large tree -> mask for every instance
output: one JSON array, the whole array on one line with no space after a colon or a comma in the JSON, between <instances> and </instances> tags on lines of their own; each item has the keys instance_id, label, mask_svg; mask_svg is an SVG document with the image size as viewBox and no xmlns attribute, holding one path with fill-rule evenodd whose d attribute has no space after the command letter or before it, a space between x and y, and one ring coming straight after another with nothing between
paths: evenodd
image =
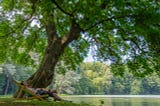
<instances>
[{"instance_id":1,"label":"large tree","mask_svg":"<svg viewBox=\"0 0 160 106\"><path fill-rule=\"evenodd\" d=\"M148 1L150 0L132 0L130 1L120 0L54 0L1 0L0 3L0 49L0 62L9 61L7 60L27 65L33 65L33 56L32 54L37 53L41 62L38 65L37 71L28 79L25 81L34 87L45 87L50 84L54 76L55 67L58 62L62 64L70 64L71 67L75 67L80 62L82 62L88 51L92 49L96 60L105 61L110 60L114 63L122 64L124 62L129 64L130 69L134 70L133 73L146 74L155 71L159 71L159 65L160 37L160 2L156 0Z\"/></svg>"}]
</instances>

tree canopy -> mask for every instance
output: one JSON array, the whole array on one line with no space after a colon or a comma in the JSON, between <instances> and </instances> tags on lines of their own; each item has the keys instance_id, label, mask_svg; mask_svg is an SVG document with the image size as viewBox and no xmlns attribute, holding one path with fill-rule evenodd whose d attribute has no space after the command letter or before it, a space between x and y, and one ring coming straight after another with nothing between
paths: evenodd
<instances>
[{"instance_id":1,"label":"tree canopy","mask_svg":"<svg viewBox=\"0 0 160 106\"><path fill-rule=\"evenodd\" d=\"M45 50L47 48L51 48L55 54L55 60L59 60L59 64L66 64L67 68L75 68L77 64L83 61L87 54L90 49L93 51L92 54L96 60L101 61L106 61L111 60L114 65L112 66L116 68L113 73L118 74L123 74L123 63L127 64L130 71L134 74L138 76L142 76L151 73L155 71L158 73L160 72L160 61L159 57L160 49L160 2L156 0L148 1L150 0L133 0L129 1L121 0L94 0L96 1L88 0L21 0L1 0L0 3L0 50L0 62L11 61L27 65L39 65L40 63L36 64L34 59L34 55L31 55L32 53L36 55L41 63L42 65L45 60L43 57L47 56ZM52 49L51 47L52 43L54 45ZM54 63L48 62L49 65ZM57 51L62 51L61 53Z\"/></svg>"}]
</instances>

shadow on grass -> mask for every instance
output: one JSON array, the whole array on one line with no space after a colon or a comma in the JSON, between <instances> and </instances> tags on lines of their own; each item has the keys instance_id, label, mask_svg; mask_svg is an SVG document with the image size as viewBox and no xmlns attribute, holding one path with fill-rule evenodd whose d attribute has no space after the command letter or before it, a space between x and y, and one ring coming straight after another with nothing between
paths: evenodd
<instances>
[{"instance_id":1,"label":"shadow on grass","mask_svg":"<svg viewBox=\"0 0 160 106\"><path fill-rule=\"evenodd\" d=\"M0 106L91 106L91 105L83 103L79 104L74 103L66 101L57 101L59 102L51 101L46 101L32 100L18 100L14 98L0 98Z\"/></svg>"}]
</instances>

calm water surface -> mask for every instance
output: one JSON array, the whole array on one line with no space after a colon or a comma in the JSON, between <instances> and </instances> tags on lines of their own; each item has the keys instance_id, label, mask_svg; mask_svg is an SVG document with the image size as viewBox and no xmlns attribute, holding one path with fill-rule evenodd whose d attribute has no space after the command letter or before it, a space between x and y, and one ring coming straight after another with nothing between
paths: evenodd
<instances>
[{"instance_id":1,"label":"calm water surface","mask_svg":"<svg viewBox=\"0 0 160 106\"><path fill-rule=\"evenodd\" d=\"M80 103L83 102L94 105L95 106L160 106L160 96L156 95L139 95L141 96L137 95L81 95L77 96L65 96L62 98L69 100L70 100L76 103Z\"/></svg>"}]
</instances>

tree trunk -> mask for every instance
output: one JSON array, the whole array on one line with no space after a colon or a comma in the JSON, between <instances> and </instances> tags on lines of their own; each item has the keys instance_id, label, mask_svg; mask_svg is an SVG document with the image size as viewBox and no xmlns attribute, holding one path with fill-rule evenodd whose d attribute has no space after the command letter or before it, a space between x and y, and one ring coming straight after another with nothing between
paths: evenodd
<instances>
[{"instance_id":1,"label":"tree trunk","mask_svg":"<svg viewBox=\"0 0 160 106\"><path fill-rule=\"evenodd\" d=\"M64 50L65 49L61 47L60 43L58 43L60 40L50 45L48 45L45 51L44 57L41 64L39 68L30 78L26 80L27 84L28 84L34 88L43 87L45 88L46 87L50 84L54 76L54 72L55 74L54 69L56 64L61 54L62 54ZM19 91L13 96L16 97L19 95L21 94L17 94L19 93ZM21 97L23 96L19 96Z\"/></svg>"},{"instance_id":2,"label":"tree trunk","mask_svg":"<svg viewBox=\"0 0 160 106\"><path fill-rule=\"evenodd\" d=\"M10 82L9 77L10 76L6 75L6 85L4 89L6 89L4 91L4 95L7 95L8 93Z\"/></svg>"},{"instance_id":3,"label":"tree trunk","mask_svg":"<svg viewBox=\"0 0 160 106\"><path fill-rule=\"evenodd\" d=\"M44 56L38 70L28 79L26 81L29 85L35 88L40 87L44 87L44 88L48 86L52 81L52 80L54 77L56 63L57 63L60 57L63 53L66 46L68 46L68 44L74 40L78 39L79 35L80 37L80 32L81 30L79 26L74 22L76 21L72 21L71 27L69 33L66 35L62 37L57 37L56 30L53 22L51 22L46 26L46 30L48 39L48 46L47 46L45 51ZM14 95L15 98L22 98L24 94L24 92L20 92L20 90L18 90Z\"/></svg>"}]
</instances>

